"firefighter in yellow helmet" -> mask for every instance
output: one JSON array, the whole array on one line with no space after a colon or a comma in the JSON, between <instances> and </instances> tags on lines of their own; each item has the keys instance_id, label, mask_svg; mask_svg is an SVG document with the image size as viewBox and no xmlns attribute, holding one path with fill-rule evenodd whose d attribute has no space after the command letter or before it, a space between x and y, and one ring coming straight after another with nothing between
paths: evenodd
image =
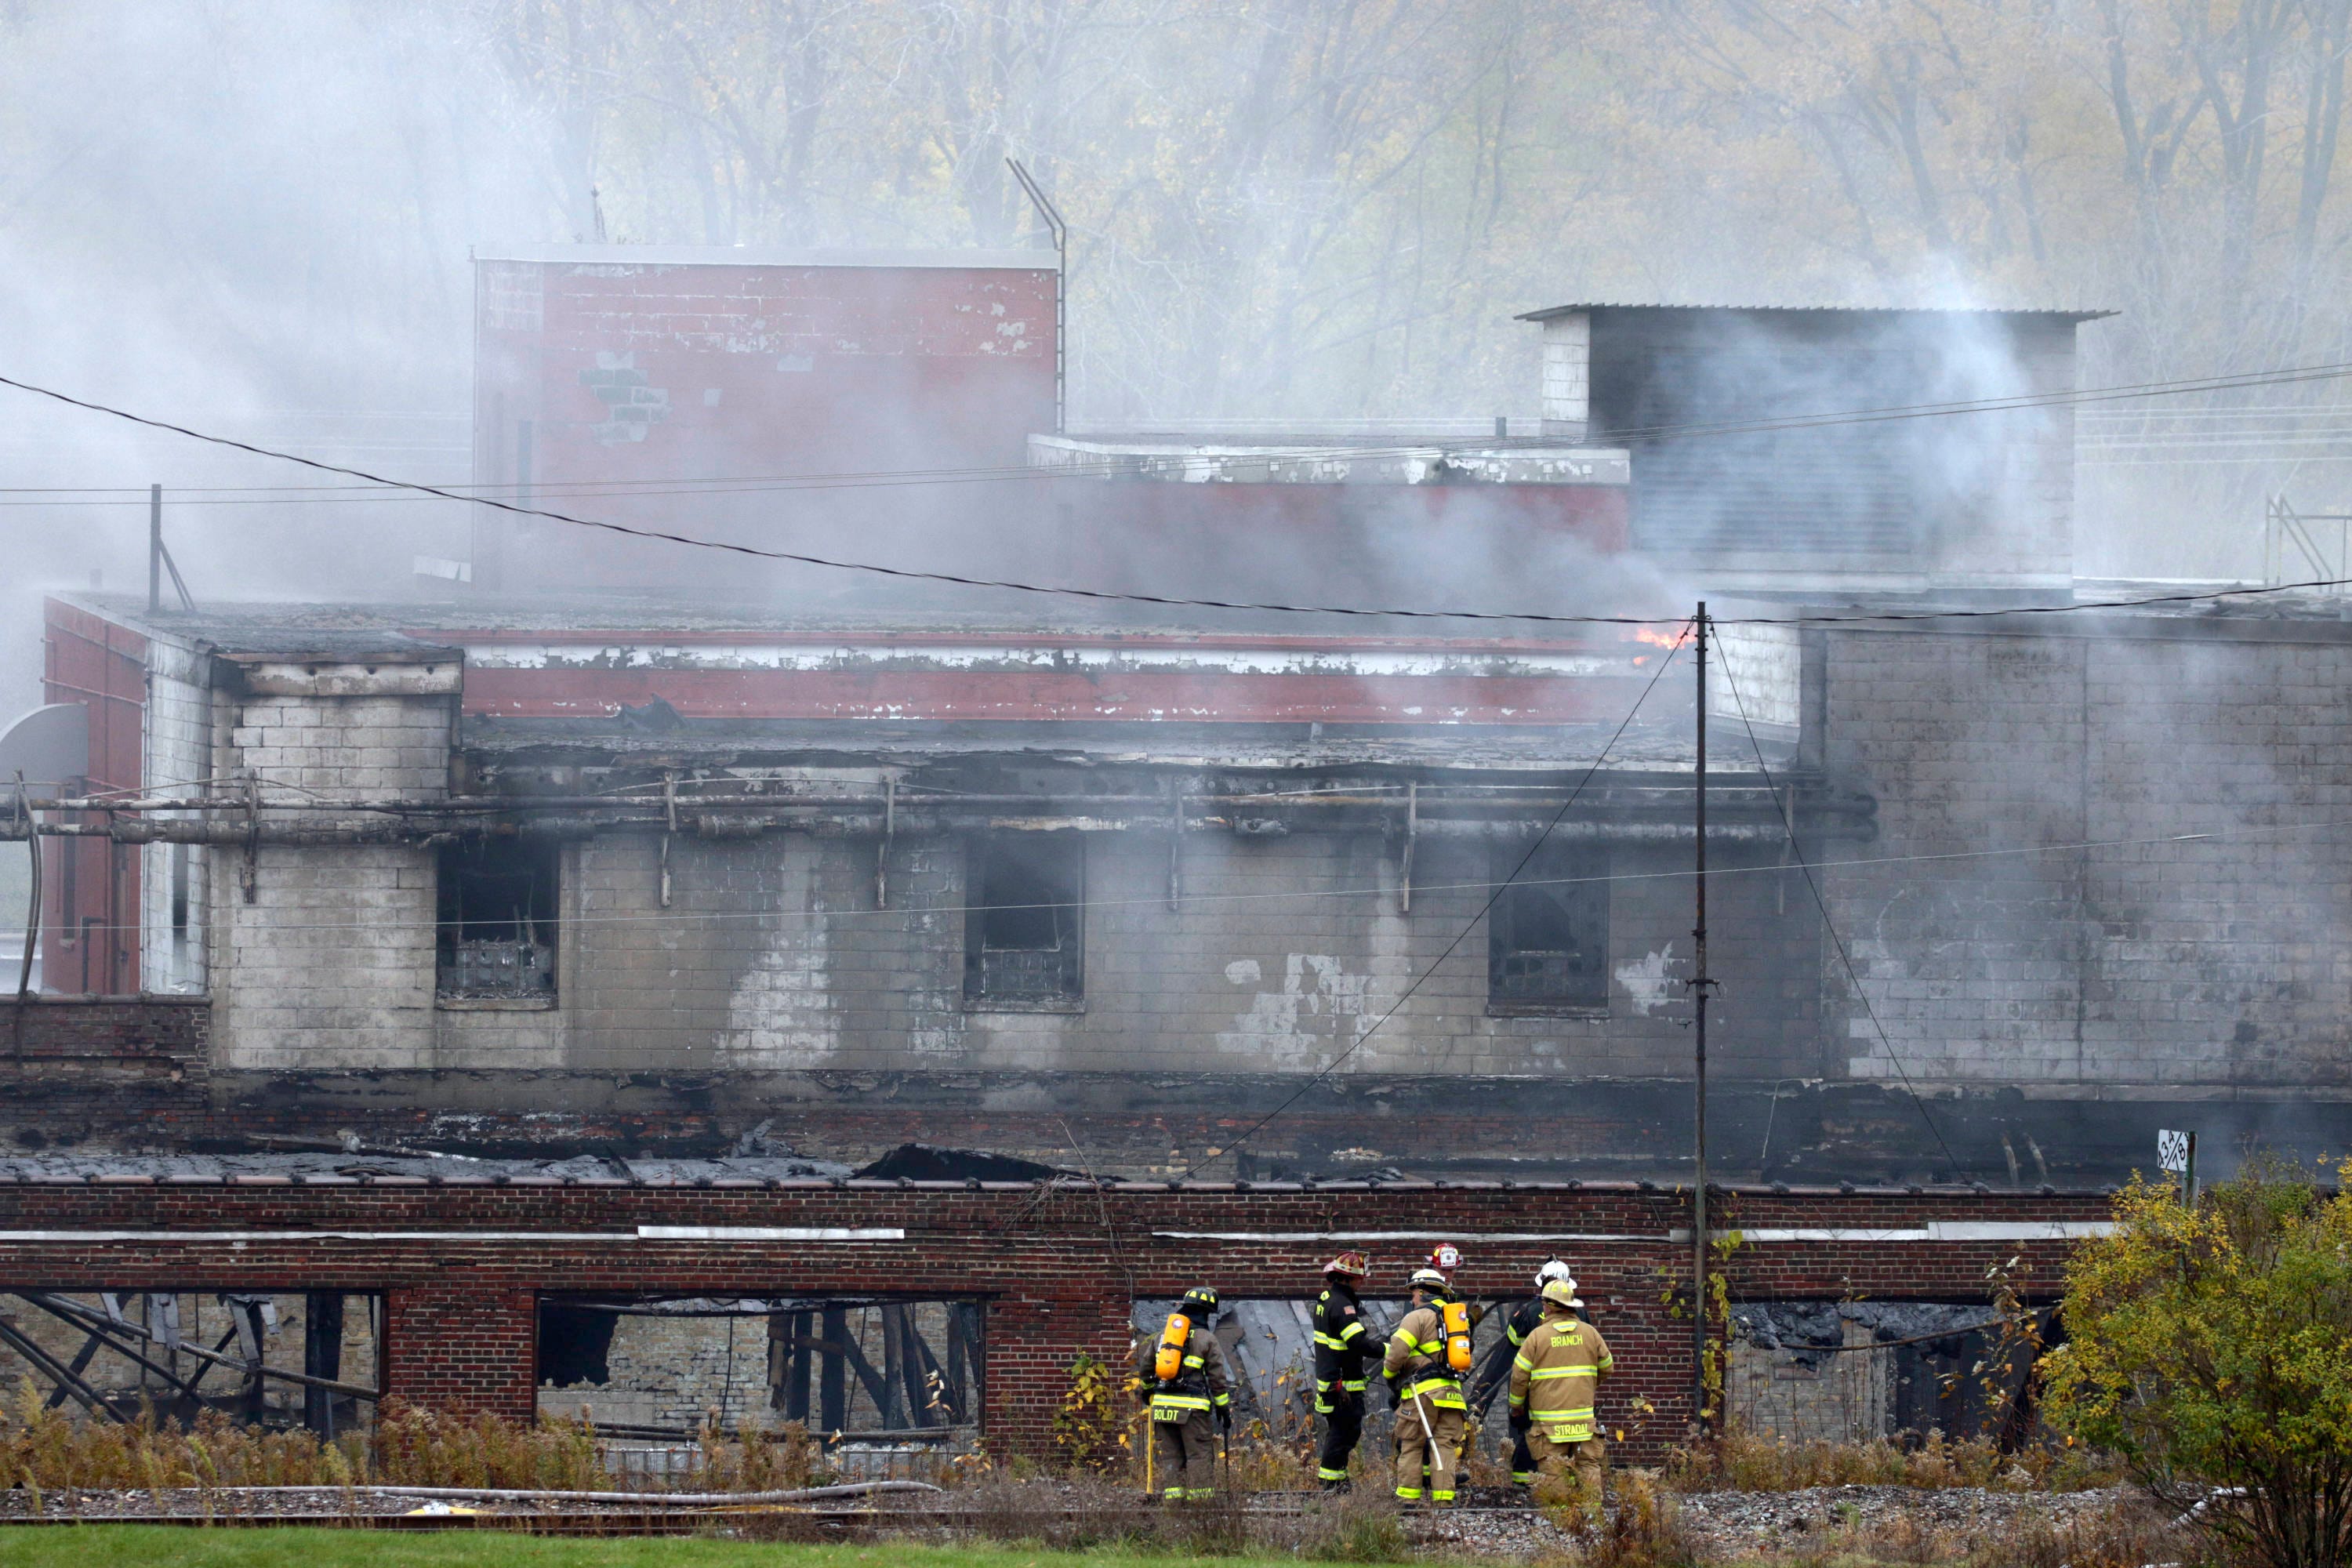
<instances>
[{"instance_id":1,"label":"firefighter in yellow helmet","mask_svg":"<svg viewBox=\"0 0 2352 1568\"><path fill-rule=\"evenodd\" d=\"M1447 1311L1453 1299L1446 1277L1434 1268L1425 1268L1412 1275L1412 1306L1392 1333L1383 1356L1383 1377L1397 1405L1393 1433L1396 1447L1395 1496L1408 1506L1419 1505L1425 1496L1433 1505L1452 1505L1455 1500L1457 1465L1467 1423L1467 1409L1460 1381L1468 1361L1465 1330L1458 1354L1449 1355Z\"/></svg>"},{"instance_id":2,"label":"firefighter in yellow helmet","mask_svg":"<svg viewBox=\"0 0 2352 1568\"><path fill-rule=\"evenodd\" d=\"M1597 1329L1578 1320L1576 1310L1582 1306L1572 1278L1548 1281L1541 1290L1542 1318L1520 1347L1512 1365L1507 1395L1512 1429L1524 1435L1539 1473L1538 1492L1566 1484L1572 1468L1575 1500L1590 1519L1600 1521L1607 1454L1595 1415L1596 1384L1613 1370L1613 1357Z\"/></svg>"},{"instance_id":3,"label":"firefighter in yellow helmet","mask_svg":"<svg viewBox=\"0 0 2352 1568\"><path fill-rule=\"evenodd\" d=\"M1164 1498L1171 1501L1211 1499L1215 1494L1215 1447L1212 1419L1230 1433L1232 1422L1232 1385L1222 1348L1211 1330L1220 1301L1213 1288L1199 1287L1188 1291L1159 1336L1139 1337L1137 1348L1137 1382L1149 1406L1152 1467Z\"/></svg>"}]
</instances>

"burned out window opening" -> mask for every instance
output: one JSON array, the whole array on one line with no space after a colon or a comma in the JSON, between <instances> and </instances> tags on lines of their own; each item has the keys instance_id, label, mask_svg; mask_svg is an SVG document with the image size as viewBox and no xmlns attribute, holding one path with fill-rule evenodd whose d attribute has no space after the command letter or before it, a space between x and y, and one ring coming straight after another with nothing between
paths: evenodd
<instances>
[{"instance_id":1,"label":"burned out window opening","mask_svg":"<svg viewBox=\"0 0 2352 1568\"><path fill-rule=\"evenodd\" d=\"M1075 832L1007 832L975 839L971 850L966 934L965 995L967 1005L1032 1010L1074 1009L1083 999L1084 838Z\"/></svg>"},{"instance_id":2,"label":"burned out window opening","mask_svg":"<svg viewBox=\"0 0 2352 1568\"><path fill-rule=\"evenodd\" d=\"M1593 1013L1608 1006L1609 887L1607 852L1595 847L1546 842L1520 868L1525 844L1497 846L1492 863L1495 880L1511 879L1496 899L1489 916L1489 1012L1502 1014Z\"/></svg>"},{"instance_id":3,"label":"burned out window opening","mask_svg":"<svg viewBox=\"0 0 2352 1568\"><path fill-rule=\"evenodd\" d=\"M539 1306L539 1413L568 1420L587 1413L605 1436L657 1440L688 1436L714 1411L725 1430L798 1425L831 1438L933 1445L968 1440L976 1433L984 1404L985 1303L976 1300L824 1297L610 1300L547 1296Z\"/></svg>"},{"instance_id":4,"label":"burned out window opening","mask_svg":"<svg viewBox=\"0 0 2352 1568\"><path fill-rule=\"evenodd\" d=\"M555 994L560 846L552 841L482 837L445 845L438 850L436 888L437 994L447 1001L552 1001Z\"/></svg>"},{"instance_id":5,"label":"burned out window opening","mask_svg":"<svg viewBox=\"0 0 2352 1568\"><path fill-rule=\"evenodd\" d=\"M48 1409L78 1410L94 1419L121 1421L144 1418L185 1428L208 1414L275 1430L304 1427L324 1438L371 1426L383 1379L383 1296L365 1292L218 1291L184 1286L55 1290L10 1282L0 1286L0 1384L13 1390L28 1382Z\"/></svg>"}]
</instances>

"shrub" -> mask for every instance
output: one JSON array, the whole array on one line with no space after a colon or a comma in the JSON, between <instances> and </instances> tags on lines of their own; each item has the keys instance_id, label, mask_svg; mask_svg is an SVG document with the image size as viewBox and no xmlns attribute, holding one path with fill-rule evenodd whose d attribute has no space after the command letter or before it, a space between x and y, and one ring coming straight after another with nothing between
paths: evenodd
<instances>
[{"instance_id":1,"label":"shrub","mask_svg":"<svg viewBox=\"0 0 2352 1568\"><path fill-rule=\"evenodd\" d=\"M2352 1194L2328 1194L2276 1169L2256 1167L2189 1208L2167 1187L2136 1181L2116 1198L2115 1232L2083 1244L2069 1265L2064 1312L2070 1341L2045 1360L2049 1418L2063 1431L2119 1454L2134 1477L2158 1499L2275 1568L2336 1568L2352 1555Z\"/></svg>"}]
</instances>

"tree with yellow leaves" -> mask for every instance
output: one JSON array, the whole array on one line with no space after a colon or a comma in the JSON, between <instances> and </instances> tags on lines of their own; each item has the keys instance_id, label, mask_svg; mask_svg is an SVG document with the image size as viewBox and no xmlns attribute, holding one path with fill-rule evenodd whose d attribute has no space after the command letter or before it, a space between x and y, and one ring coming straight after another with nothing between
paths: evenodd
<instances>
[{"instance_id":1,"label":"tree with yellow leaves","mask_svg":"<svg viewBox=\"0 0 2352 1568\"><path fill-rule=\"evenodd\" d=\"M2063 1316L2069 1341L2044 1361L2051 1421L2072 1436L2118 1452L2140 1484L2227 1542L2279 1568L2333 1568L2352 1559L2352 1193L2323 1190L2286 1170L2258 1166L2187 1207L2168 1187L2137 1182L2117 1197L2113 1234L2086 1243L2070 1263Z\"/></svg>"}]
</instances>

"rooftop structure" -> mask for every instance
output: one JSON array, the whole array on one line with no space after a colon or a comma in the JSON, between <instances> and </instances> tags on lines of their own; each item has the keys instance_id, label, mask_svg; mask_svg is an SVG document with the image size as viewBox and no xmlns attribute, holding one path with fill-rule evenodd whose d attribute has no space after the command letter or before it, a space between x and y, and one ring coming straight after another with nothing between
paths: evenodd
<instances>
[{"instance_id":1,"label":"rooftop structure","mask_svg":"<svg viewBox=\"0 0 2352 1568\"><path fill-rule=\"evenodd\" d=\"M2113 312L2084 310L1950 310L1596 302L1561 305L1524 315L1543 329L1543 427L1549 438L1627 447L1633 472L1633 542L1646 556L1727 591L1967 595L1997 602L2029 601L2071 591L2074 420L2065 396L2076 390L2076 328Z\"/></svg>"}]
</instances>

